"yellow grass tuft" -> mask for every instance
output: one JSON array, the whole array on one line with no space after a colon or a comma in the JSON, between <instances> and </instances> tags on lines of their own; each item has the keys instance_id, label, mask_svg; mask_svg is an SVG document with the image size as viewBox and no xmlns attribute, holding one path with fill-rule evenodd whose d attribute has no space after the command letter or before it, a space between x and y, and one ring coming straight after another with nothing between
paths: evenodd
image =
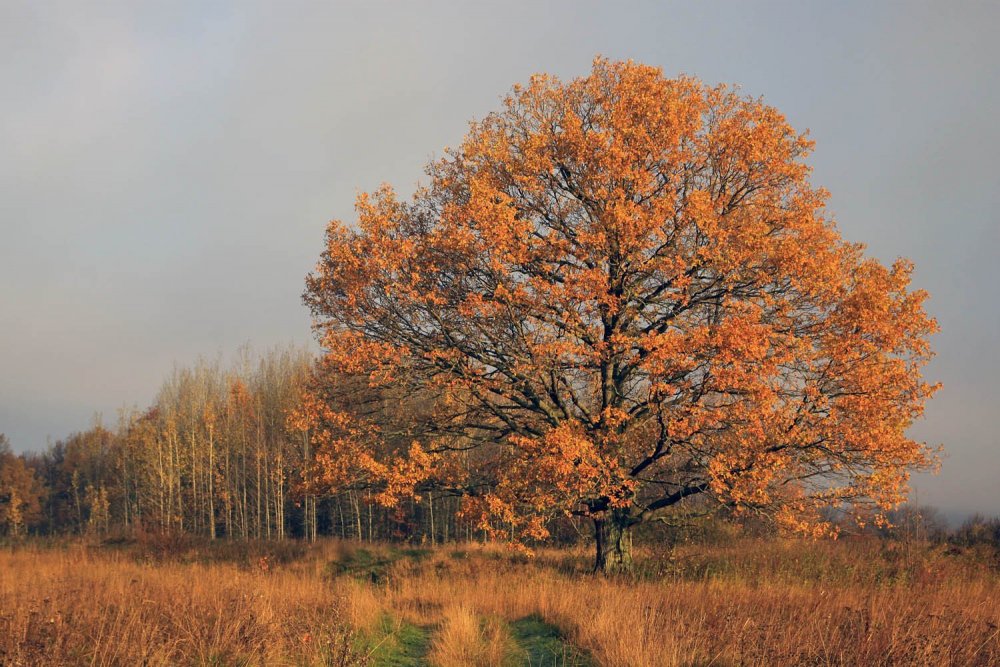
<instances>
[{"instance_id":1,"label":"yellow grass tuft","mask_svg":"<svg viewBox=\"0 0 1000 667\"><path fill-rule=\"evenodd\" d=\"M517 650L505 626L494 617L483 619L472 608L463 604L449 605L443 612L441 625L431 646L430 658L432 663L441 667L498 667L519 663L514 662Z\"/></svg>"}]
</instances>

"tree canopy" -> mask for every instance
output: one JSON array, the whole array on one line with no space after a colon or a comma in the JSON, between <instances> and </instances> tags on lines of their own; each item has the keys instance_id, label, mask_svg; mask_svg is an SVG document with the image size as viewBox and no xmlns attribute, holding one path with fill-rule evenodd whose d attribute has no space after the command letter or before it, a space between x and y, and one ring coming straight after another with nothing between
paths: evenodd
<instances>
[{"instance_id":1,"label":"tree canopy","mask_svg":"<svg viewBox=\"0 0 1000 667\"><path fill-rule=\"evenodd\" d=\"M611 570L628 564L625 530L695 496L735 511L768 515L791 530L815 534L827 529L816 510L832 505L858 512L888 508L906 498L908 472L934 465L933 450L905 433L935 388L920 377L936 325L923 309L926 293L909 288L912 265L902 259L887 268L841 237L824 209L827 192L810 184L807 157L814 144L775 109L723 86L710 87L690 77L667 79L657 67L596 59L590 75L567 82L543 74L512 90L500 110L473 124L461 145L428 166L429 183L404 201L388 186L358 197L356 225L330 222L324 251L304 295L326 354L296 421L310 432L317 463L312 481L328 487L368 486L388 505L404 495L434 491L462 495L467 512L515 537L543 539L551 517L570 513L594 518L600 569Z\"/></svg>"}]
</instances>

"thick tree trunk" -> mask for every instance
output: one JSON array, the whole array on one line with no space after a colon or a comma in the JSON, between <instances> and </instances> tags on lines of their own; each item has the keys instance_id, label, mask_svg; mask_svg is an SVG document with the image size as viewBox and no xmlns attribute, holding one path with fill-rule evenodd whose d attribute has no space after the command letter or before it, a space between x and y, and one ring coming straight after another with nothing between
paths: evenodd
<instances>
[{"instance_id":1,"label":"thick tree trunk","mask_svg":"<svg viewBox=\"0 0 1000 667\"><path fill-rule=\"evenodd\" d=\"M609 510L601 518L594 518L596 550L595 571L608 575L630 572L632 567L631 538L629 531L631 526L626 512L621 510Z\"/></svg>"}]
</instances>

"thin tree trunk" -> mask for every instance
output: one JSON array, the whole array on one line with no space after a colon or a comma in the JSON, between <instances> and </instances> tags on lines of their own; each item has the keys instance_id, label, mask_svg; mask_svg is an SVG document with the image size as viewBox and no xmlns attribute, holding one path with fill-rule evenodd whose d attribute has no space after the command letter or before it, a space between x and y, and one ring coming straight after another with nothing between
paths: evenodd
<instances>
[{"instance_id":1,"label":"thin tree trunk","mask_svg":"<svg viewBox=\"0 0 1000 667\"><path fill-rule=\"evenodd\" d=\"M373 531L373 503L371 499L371 493L370 490L367 494L368 520L368 536L369 542L374 542Z\"/></svg>"},{"instance_id":2,"label":"thin tree trunk","mask_svg":"<svg viewBox=\"0 0 1000 667\"><path fill-rule=\"evenodd\" d=\"M208 481L208 508L210 537L212 540L216 539L215 505L214 488L214 429L210 426L208 430L209 448Z\"/></svg>"},{"instance_id":3,"label":"thin tree trunk","mask_svg":"<svg viewBox=\"0 0 1000 667\"><path fill-rule=\"evenodd\" d=\"M195 437L192 431L189 436L190 440L191 464L191 479L192 501L192 510L193 514L192 529L195 533L199 533L199 513L197 483L198 478L197 471L197 466L195 444Z\"/></svg>"},{"instance_id":4,"label":"thin tree trunk","mask_svg":"<svg viewBox=\"0 0 1000 667\"><path fill-rule=\"evenodd\" d=\"M442 531L442 543L446 544L448 542L449 532L449 526L452 514L450 505L452 504L446 495L444 504L445 508L445 512Z\"/></svg>"},{"instance_id":5,"label":"thin tree trunk","mask_svg":"<svg viewBox=\"0 0 1000 667\"><path fill-rule=\"evenodd\" d=\"M352 501L355 514L356 528L356 535L359 542L363 541L363 537L361 515L360 505L357 494L350 492L349 497Z\"/></svg>"},{"instance_id":6,"label":"thin tree trunk","mask_svg":"<svg viewBox=\"0 0 1000 667\"><path fill-rule=\"evenodd\" d=\"M256 494L255 498L256 504L256 516L255 537L259 539L262 535L261 502L261 498L262 494L261 489L262 485L261 472L261 463L260 446L258 441L256 445L255 457L256 459Z\"/></svg>"},{"instance_id":7,"label":"thin tree trunk","mask_svg":"<svg viewBox=\"0 0 1000 667\"><path fill-rule=\"evenodd\" d=\"M337 499L337 506L339 514L340 521L341 537L346 540L346 522L343 510L342 494L338 494Z\"/></svg>"},{"instance_id":8,"label":"thin tree trunk","mask_svg":"<svg viewBox=\"0 0 1000 667\"><path fill-rule=\"evenodd\" d=\"M159 520L162 528L165 528L165 522L167 515L165 511L166 493L165 487L166 485L166 477L163 459L163 445L162 440L157 434L156 438L157 450L157 461L158 465L157 469L158 477Z\"/></svg>"},{"instance_id":9,"label":"thin tree trunk","mask_svg":"<svg viewBox=\"0 0 1000 667\"><path fill-rule=\"evenodd\" d=\"M428 491L429 520L430 524L430 539L432 547L436 545L435 521L434 512L433 493Z\"/></svg>"},{"instance_id":10,"label":"thin tree trunk","mask_svg":"<svg viewBox=\"0 0 1000 667\"><path fill-rule=\"evenodd\" d=\"M284 463L283 456L279 454L277 464L277 473L278 477L276 486L275 497L275 512L277 527L277 536L279 540L283 540L285 536L285 502L284 479Z\"/></svg>"}]
</instances>

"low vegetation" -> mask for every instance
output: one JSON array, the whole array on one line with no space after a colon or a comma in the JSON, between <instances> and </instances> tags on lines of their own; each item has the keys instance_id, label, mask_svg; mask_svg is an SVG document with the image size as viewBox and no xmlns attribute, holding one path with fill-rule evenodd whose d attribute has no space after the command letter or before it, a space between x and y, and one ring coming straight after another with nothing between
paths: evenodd
<instances>
[{"instance_id":1,"label":"low vegetation","mask_svg":"<svg viewBox=\"0 0 1000 667\"><path fill-rule=\"evenodd\" d=\"M109 542L33 542L10 544L0 551L0 665L117 665L612 665L632 667L674 665L866 664L987 665L1000 663L1000 556L993 545L970 546L864 537L825 542L741 536L709 543L693 542L660 549L636 546L637 573L625 579L593 576L590 553L584 547L541 549L529 556L497 545L467 544L417 549L329 540L313 543L234 543L155 538Z\"/></svg>"}]
</instances>

